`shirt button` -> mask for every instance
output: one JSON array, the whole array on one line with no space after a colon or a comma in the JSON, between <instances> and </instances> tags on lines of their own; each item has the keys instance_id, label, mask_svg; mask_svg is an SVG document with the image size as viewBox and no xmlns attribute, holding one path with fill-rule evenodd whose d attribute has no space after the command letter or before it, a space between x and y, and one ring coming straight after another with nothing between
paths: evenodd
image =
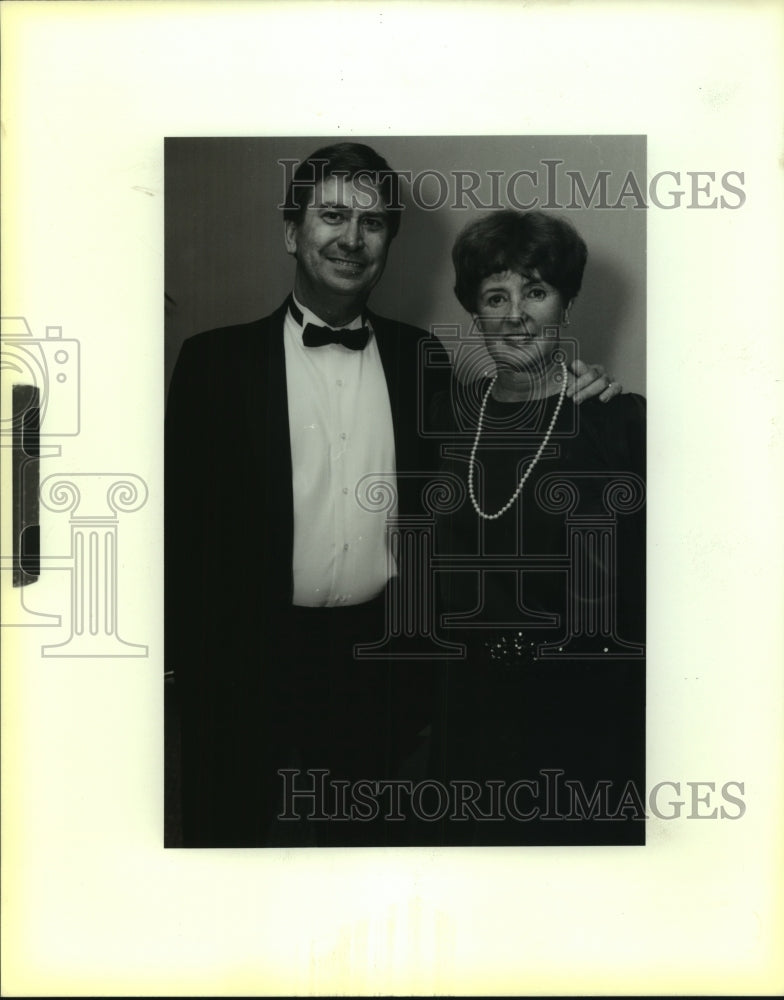
<instances>
[{"instance_id":1,"label":"shirt button","mask_svg":"<svg viewBox=\"0 0 784 1000\"><path fill-rule=\"evenodd\" d=\"M338 379L337 381L336 379L336 384L338 387L342 387L343 385L343 381L342 379Z\"/></svg>"},{"instance_id":2,"label":"shirt button","mask_svg":"<svg viewBox=\"0 0 784 1000\"><path fill-rule=\"evenodd\" d=\"M349 492L347 487L343 487L342 490L342 492L345 496Z\"/></svg>"},{"instance_id":3,"label":"shirt button","mask_svg":"<svg viewBox=\"0 0 784 1000\"><path fill-rule=\"evenodd\" d=\"M344 432L340 434L340 436L341 440L345 440L347 438L347 434Z\"/></svg>"},{"instance_id":4,"label":"shirt button","mask_svg":"<svg viewBox=\"0 0 784 1000\"><path fill-rule=\"evenodd\" d=\"M343 550L346 551L349 549L349 544L347 543L346 542L343 546Z\"/></svg>"}]
</instances>

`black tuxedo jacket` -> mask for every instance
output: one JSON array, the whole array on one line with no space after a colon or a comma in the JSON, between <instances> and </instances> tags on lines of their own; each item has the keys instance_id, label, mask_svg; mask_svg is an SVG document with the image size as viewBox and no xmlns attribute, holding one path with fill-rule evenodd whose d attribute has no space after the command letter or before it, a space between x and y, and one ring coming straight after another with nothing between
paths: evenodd
<instances>
[{"instance_id":1,"label":"black tuxedo jacket","mask_svg":"<svg viewBox=\"0 0 784 1000\"><path fill-rule=\"evenodd\" d=\"M238 846L255 842L253 761L257 758L264 676L287 640L282 624L292 600L293 500L283 328L288 301L265 319L200 334L185 341L172 378L167 406L165 466L166 668L174 673L182 714L184 822L187 843ZM448 383L449 364L436 340L423 331L370 313L387 381L394 428L397 471L429 473L437 467L432 444L417 432L418 412L427 412L427 397ZM400 476L398 501L401 512L414 511L423 482ZM420 345L429 340L432 364L422 371Z\"/></svg>"}]
</instances>

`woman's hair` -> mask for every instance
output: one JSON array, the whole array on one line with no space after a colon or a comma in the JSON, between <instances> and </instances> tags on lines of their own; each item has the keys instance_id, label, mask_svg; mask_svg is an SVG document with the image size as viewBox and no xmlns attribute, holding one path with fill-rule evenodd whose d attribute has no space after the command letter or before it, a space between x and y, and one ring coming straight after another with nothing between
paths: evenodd
<instances>
[{"instance_id":1,"label":"woman's hair","mask_svg":"<svg viewBox=\"0 0 784 1000\"><path fill-rule=\"evenodd\" d=\"M399 229L402 206L399 200L399 178L382 156L364 143L342 142L318 149L299 164L290 182L283 213L285 220L300 223L317 184L330 176L338 176L348 180L361 177L380 190L388 220L390 238L394 237Z\"/></svg>"},{"instance_id":2,"label":"woman's hair","mask_svg":"<svg viewBox=\"0 0 784 1000\"><path fill-rule=\"evenodd\" d=\"M579 292L587 256L586 244L571 224L560 218L540 211L522 212L506 209L493 213L467 225L458 236L452 251L456 280L454 291L459 301L468 312L476 312L478 290L483 280L491 275L507 271L530 276L535 270L541 279L554 287L560 294L564 304L568 304Z\"/></svg>"}]
</instances>

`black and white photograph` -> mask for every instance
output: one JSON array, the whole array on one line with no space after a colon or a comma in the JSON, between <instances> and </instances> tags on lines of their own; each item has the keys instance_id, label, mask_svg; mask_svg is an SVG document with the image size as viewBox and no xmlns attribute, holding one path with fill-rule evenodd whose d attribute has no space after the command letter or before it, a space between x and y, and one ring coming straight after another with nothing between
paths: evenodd
<instances>
[{"instance_id":1,"label":"black and white photograph","mask_svg":"<svg viewBox=\"0 0 784 1000\"><path fill-rule=\"evenodd\" d=\"M784 257L784 192L780 126L784 101L784 9L773 0L546 1L162 0L0 0L0 494L0 733L2 870L0 991L5 996L564 996L781 995L781 867L784 707L781 340L777 300Z\"/></svg>"},{"instance_id":2,"label":"black and white photograph","mask_svg":"<svg viewBox=\"0 0 784 1000\"><path fill-rule=\"evenodd\" d=\"M326 139L169 139L166 143L166 348L180 348L168 390L166 455L166 654L170 845L201 847L644 844L645 666L645 398L608 374L611 358L627 382L644 387L646 138L637 136ZM177 342L195 324L209 329Z\"/></svg>"}]
</instances>

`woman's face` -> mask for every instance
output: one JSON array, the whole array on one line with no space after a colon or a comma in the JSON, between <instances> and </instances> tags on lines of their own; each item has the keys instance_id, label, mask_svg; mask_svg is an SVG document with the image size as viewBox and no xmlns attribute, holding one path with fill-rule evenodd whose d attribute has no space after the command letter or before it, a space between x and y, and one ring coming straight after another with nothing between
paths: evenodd
<instances>
[{"instance_id":1,"label":"woman's face","mask_svg":"<svg viewBox=\"0 0 784 1000\"><path fill-rule=\"evenodd\" d=\"M484 278L479 288L477 298L477 326L484 336L485 346L498 367L521 371L545 368L550 364L552 351L558 340L559 328L563 318L564 305L560 293L552 286L540 279L536 271L526 275L511 271L505 271Z\"/></svg>"}]
</instances>

